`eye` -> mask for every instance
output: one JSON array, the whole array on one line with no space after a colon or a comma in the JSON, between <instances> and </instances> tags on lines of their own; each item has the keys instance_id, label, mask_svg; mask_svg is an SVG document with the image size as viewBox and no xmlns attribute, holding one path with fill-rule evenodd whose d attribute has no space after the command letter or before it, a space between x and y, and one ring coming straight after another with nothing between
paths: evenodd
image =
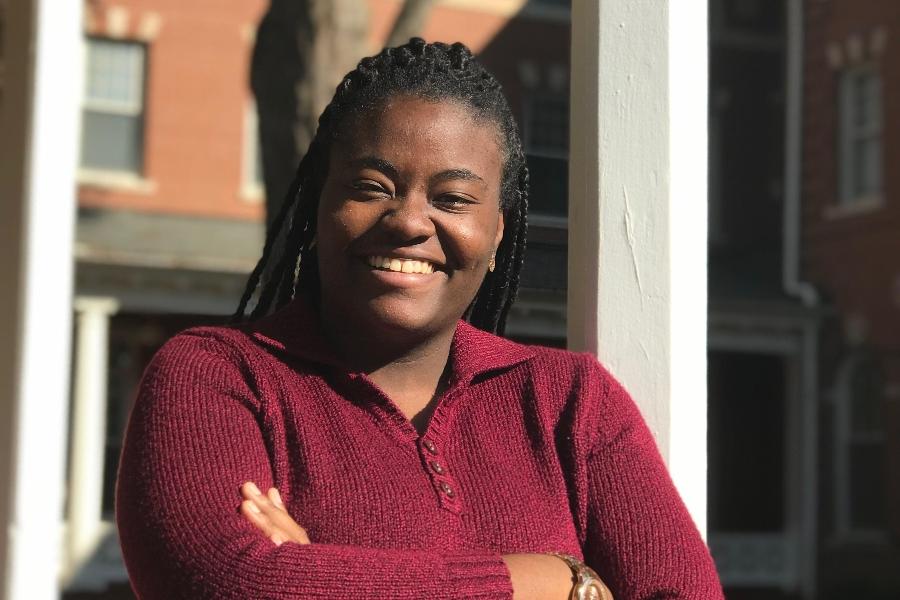
<instances>
[{"instance_id":1,"label":"eye","mask_svg":"<svg viewBox=\"0 0 900 600\"><path fill-rule=\"evenodd\" d=\"M443 194L435 198L433 202L436 206L440 207L446 210L459 211L463 210L468 206L478 203L475 200L469 197L457 194Z\"/></svg>"},{"instance_id":2,"label":"eye","mask_svg":"<svg viewBox=\"0 0 900 600\"><path fill-rule=\"evenodd\" d=\"M393 194L379 183L375 181L367 179L353 181L350 186L352 189L362 193L362 195L369 197L377 197L390 196Z\"/></svg>"}]
</instances>

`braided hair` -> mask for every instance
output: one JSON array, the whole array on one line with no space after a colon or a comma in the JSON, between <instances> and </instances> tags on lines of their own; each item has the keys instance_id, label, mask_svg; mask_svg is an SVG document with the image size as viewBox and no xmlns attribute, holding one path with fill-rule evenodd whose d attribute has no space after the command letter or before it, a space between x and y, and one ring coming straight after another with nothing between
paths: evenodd
<instances>
[{"instance_id":1,"label":"braided hair","mask_svg":"<svg viewBox=\"0 0 900 600\"><path fill-rule=\"evenodd\" d=\"M472 324L486 331L502 334L509 311L516 297L524 256L527 222L528 172L516 123L498 81L475 59L464 44L426 43L422 38L413 38L405 45L385 49L375 56L364 58L338 85L334 96L319 118L317 131L298 167L285 199L268 232L261 258L251 274L232 321L238 322L263 316L289 302L298 291L318 293L319 286L318 262L315 255L315 237L319 200L327 171L330 145L340 133L343 124L378 107L393 96L410 96L431 101L450 100L458 102L470 110L473 117L493 123L498 129L503 162L500 191L500 206L504 216L504 234L496 253L496 268L487 274L464 317ZM250 314L246 314L248 305L255 296L256 302Z\"/></svg>"}]
</instances>

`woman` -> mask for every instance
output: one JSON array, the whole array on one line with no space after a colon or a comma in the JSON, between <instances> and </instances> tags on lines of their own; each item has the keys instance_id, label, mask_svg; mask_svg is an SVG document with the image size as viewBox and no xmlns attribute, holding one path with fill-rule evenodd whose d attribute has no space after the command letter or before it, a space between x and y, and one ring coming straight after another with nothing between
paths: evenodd
<instances>
[{"instance_id":1,"label":"woman","mask_svg":"<svg viewBox=\"0 0 900 600\"><path fill-rule=\"evenodd\" d=\"M365 60L337 86L239 306L238 321L255 299L250 320L234 327L191 329L168 342L147 369L127 431L117 490L117 518L124 557L135 589L141 598L537 598L599 597L603 589L574 581L588 563L619 598L721 598L721 592L709 554L671 483L651 437L629 397L592 356L520 345L498 337L515 296L524 250L528 175L516 127L499 85L461 45L428 44L418 39Z\"/></svg>"}]
</instances>

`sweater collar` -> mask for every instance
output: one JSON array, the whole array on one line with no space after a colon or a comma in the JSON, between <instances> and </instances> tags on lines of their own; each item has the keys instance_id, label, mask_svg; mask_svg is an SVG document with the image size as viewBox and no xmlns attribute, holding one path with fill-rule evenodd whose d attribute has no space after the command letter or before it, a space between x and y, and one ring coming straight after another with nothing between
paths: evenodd
<instances>
[{"instance_id":1,"label":"sweater collar","mask_svg":"<svg viewBox=\"0 0 900 600\"><path fill-rule=\"evenodd\" d=\"M298 295L292 302L270 315L240 327L264 347L310 362L347 370L335 354L322 331L317 310L307 298ZM494 371L500 371L530 359L535 353L528 347L481 330L460 319L457 325L451 347L451 385L470 382L474 377Z\"/></svg>"}]
</instances>

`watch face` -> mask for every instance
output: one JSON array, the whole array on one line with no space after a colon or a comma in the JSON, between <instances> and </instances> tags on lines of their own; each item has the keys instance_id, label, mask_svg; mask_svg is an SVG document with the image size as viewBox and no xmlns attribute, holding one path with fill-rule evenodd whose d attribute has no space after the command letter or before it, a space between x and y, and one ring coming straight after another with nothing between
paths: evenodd
<instances>
[{"instance_id":1,"label":"watch face","mask_svg":"<svg viewBox=\"0 0 900 600\"><path fill-rule=\"evenodd\" d=\"M585 598L587 600L613 600L613 596L606 586L599 581L594 580L587 587Z\"/></svg>"}]
</instances>

